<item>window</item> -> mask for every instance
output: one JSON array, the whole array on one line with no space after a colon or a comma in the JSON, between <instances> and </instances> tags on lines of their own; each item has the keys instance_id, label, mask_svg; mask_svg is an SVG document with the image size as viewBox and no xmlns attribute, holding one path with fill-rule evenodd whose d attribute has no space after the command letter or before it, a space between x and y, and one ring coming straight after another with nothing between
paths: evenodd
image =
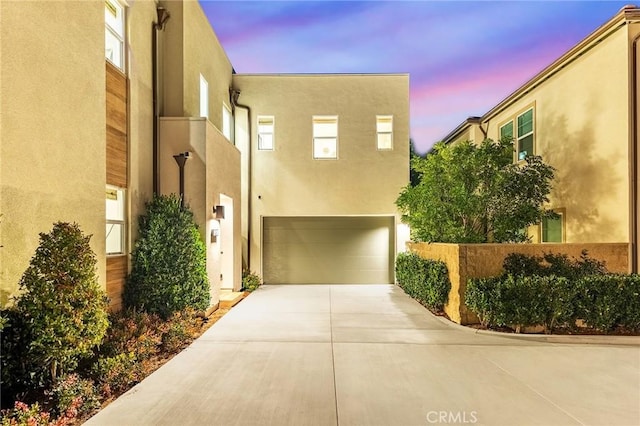
<instances>
[{"instance_id":1,"label":"window","mask_svg":"<svg viewBox=\"0 0 640 426\"><path fill-rule=\"evenodd\" d=\"M232 141L232 137L233 117L230 108L223 104L222 113L223 120L222 127L223 127L222 131L224 136L230 141Z\"/></svg>"},{"instance_id":2,"label":"window","mask_svg":"<svg viewBox=\"0 0 640 426\"><path fill-rule=\"evenodd\" d=\"M558 215L558 217L554 219L548 218L543 218L541 226L541 242L546 243L562 243L564 240L564 211L555 211Z\"/></svg>"},{"instance_id":3,"label":"window","mask_svg":"<svg viewBox=\"0 0 640 426\"><path fill-rule=\"evenodd\" d=\"M105 57L114 65L124 72L124 32L125 28L124 9L116 0L105 0Z\"/></svg>"},{"instance_id":4,"label":"window","mask_svg":"<svg viewBox=\"0 0 640 426\"><path fill-rule=\"evenodd\" d=\"M529 155L533 155L534 141L533 112L533 108L532 108L517 117L517 157L518 161L523 160Z\"/></svg>"},{"instance_id":5,"label":"window","mask_svg":"<svg viewBox=\"0 0 640 426\"><path fill-rule=\"evenodd\" d=\"M274 150L274 116L258 116L258 150Z\"/></svg>"},{"instance_id":6,"label":"window","mask_svg":"<svg viewBox=\"0 0 640 426\"><path fill-rule=\"evenodd\" d=\"M509 121L509 122L500 127L500 139L503 140L512 140L513 138L513 121Z\"/></svg>"},{"instance_id":7,"label":"window","mask_svg":"<svg viewBox=\"0 0 640 426\"><path fill-rule=\"evenodd\" d=\"M111 187L106 187L106 251L107 255L125 254L125 190L121 188Z\"/></svg>"},{"instance_id":8,"label":"window","mask_svg":"<svg viewBox=\"0 0 640 426\"><path fill-rule=\"evenodd\" d=\"M200 73L200 116L209 119L209 104L208 87L208 83L204 77Z\"/></svg>"},{"instance_id":9,"label":"window","mask_svg":"<svg viewBox=\"0 0 640 426\"><path fill-rule=\"evenodd\" d=\"M377 146L378 150L393 150L393 116L376 116L377 142Z\"/></svg>"},{"instance_id":10,"label":"window","mask_svg":"<svg viewBox=\"0 0 640 426\"><path fill-rule=\"evenodd\" d=\"M337 116L313 116L313 155L315 159L337 159L338 118Z\"/></svg>"}]
</instances>

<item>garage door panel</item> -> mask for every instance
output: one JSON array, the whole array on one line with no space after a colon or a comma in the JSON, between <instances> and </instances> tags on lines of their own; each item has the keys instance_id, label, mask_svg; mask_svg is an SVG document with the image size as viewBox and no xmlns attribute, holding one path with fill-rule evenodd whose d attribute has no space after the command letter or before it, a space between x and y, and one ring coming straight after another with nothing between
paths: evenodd
<instances>
[{"instance_id":1,"label":"garage door panel","mask_svg":"<svg viewBox=\"0 0 640 426\"><path fill-rule=\"evenodd\" d=\"M393 277L393 217L264 217L263 240L263 275L266 283L327 283L331 284L346 283L392 283Z\"/></svg>"}]
</instances>

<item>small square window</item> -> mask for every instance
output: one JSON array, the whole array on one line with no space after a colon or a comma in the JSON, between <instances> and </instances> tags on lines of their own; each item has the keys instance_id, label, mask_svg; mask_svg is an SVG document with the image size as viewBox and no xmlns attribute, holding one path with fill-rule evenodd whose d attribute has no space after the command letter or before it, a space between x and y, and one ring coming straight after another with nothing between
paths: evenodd
<instances>
[{"instance_id":1,"label":"small square window","mask_svg":"<svg viewBox=\"0 0 640 426\"><path fill-rule=\"evenodd\" d=\"M338 127L338 116L313 116L313 154L315 159L337 159Z\"/></svg>"},{"instance_id":2,"label":"small square window","mask_svg":"<svg viewBox=\"0 0 640 426\"><path fill-rule=\"evenodd\" d=\"M514 135L513 130L513 121L511 121L507 123L500 127L500 139L503 140L512 140Z\"/></svg>"},{"instance_id":3,"label":"small square window","mask_svg":"<svg viewBox=\"0 0 640 426\"><path fill-rule=\"evenodd\" d=\"M377 146L378 150L393 150L393 116L377 116L376 120L377 138Z\"/></svg>"},{"instance_id":4,"label":"small square window","mask_svg":"<svg viewBox=\"0 0 640 426\"><path fill-rule=\"evenodd\" d=\"M274 150L274 116L258 116L258 150Z\"/></svg>"}]
</instances>

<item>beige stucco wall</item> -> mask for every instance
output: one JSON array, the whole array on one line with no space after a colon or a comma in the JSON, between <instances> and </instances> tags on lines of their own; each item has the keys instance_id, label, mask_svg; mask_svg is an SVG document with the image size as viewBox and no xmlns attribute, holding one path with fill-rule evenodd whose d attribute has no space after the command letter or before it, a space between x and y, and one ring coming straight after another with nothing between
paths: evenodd
<instances>
[{"instance_id":1,"label":"beige stucco wall","mask_svg":"<svg viewBox=\"0 0 640 426\"><path fill-rule=\"evenodd\" d=\"M196 0L185 1L165 1L161 4L168 9L171 16L161 37L166 49L163 55L164 95L162 110L162 116L175 116L200 117L200 73L207 80L209 92L209 119L217 129L222 129L222 106L223 102L230 108L229 94L233 68L199 4Z\"/></svg>"},{"instance_id":2,"label":"beige stucco wall","mask_svg":"<svg viewBox=\"0 0 640 426\"><path fill-rule=\"evenodd\" d=\"M153 194L153 148L152 143L153 131L152 64L151 49L152 39L151 24L157 19L156 10L156 5L154 1L139 1L131 3L127 11L128 59L129 99L129 154L128 193L130 209L129 220L129 252L138 236L138 217L145 212L145 203L151 199Z\"/></svg>"},{"instance_id":3,"label":"beige stucco wall","mask_svg":"<svg viewBox=\"0 0 640 426\"><path fill-rule=\"evenodd\" d=\"M629 55L627 27L623 27L510 105L503 111L489 117L483 125L492 139L499 139L499 126L534 105L535 151L557 169L550 200L550 208L566 208L566 242L629 242L629 190L628 157L629 125L628 92L629 88L628 59ZM539 239L539 231L534 233Z\"/></svg>"},{"instance_id":4,"label":"beige stucco wall","mask_svg":"<svg viewBox=\"0 0 640 426\"><path fill-rule=\"evenodd\" d=\"M397 211L394 203L401 189L408 182L409 142L409 76L399 75L234 75L233 84L241 93L239 101L251 107L252 154L251 193L251 269L261 272L261 216L397 215ZM338 115L338 160L314 160L312 150L312 119L313 115ZM378 152L376 144L376 115L394 115L394 150ZM271 151L257 151L257 118L260 114L275 116L275 149Z\"/></svg>"},{"instance_id":5,"label":"beige stucco wall","mask_svg":"<svg viewBox=\"0 0 640 426\"><path fill-rule=\"evenodd\" d=\"M212 207L220 204L220 195L225 194L233 199L233 216L220 221L232 221L234 238L232 252L234 259L234 289L239 289L241 284L240 189L240 152L209 122L203 118L161 118L160 123L161 193L179 193L179 168L172 156L188 150L192 155L185 165L185 201L193 212L195 220L199 227L201 236L207 248L207 268L212 291L212 304L218 303L220 287L220 247L219 242L212 243L210 236L214 218Z\"/></svg>"},{"instance_id":6,"label":"beige stucco wall","mask_svg":"<svg viewBox=\"0 0 640 426\"><path fill-rule=\"evenodd\" d=\"M91 246L98 258L98 272L101 284L105 284L105 82L104 35L104 4L100 2L1 1L0 6L0 48L2 55L0 70L0 95L2 100L0 119L0 221L0 257L1 305L6 304L8 296L16 290L18 282L39 242L38 233L50 231L55 221L77 222L85 233L92 235Z\"/></svg>"},{"instance_id":7,"label":"beige stucco wall","mask_svg":"<svg viewBox=\"0 0 640 426\"><path fill-rule=\"evenodd\" d=\"M477 317L465 307L464 296L468 279L496 276L502 273L504 259L511 253L519 253L531 256L541 256L547 253L561 253L579 259L583 250L587 250L589 257L603 261L608 271L615 273L630 273L629 250L629 244L623 243L610 243L594 244L588 243L566 244L463 244L427 243L408 243L409 249L425 259L441 260L447 264L451 286L449 298L444 310L450 318L457 323L468 324L477 322Z\"/></svg>"}]
</instances>

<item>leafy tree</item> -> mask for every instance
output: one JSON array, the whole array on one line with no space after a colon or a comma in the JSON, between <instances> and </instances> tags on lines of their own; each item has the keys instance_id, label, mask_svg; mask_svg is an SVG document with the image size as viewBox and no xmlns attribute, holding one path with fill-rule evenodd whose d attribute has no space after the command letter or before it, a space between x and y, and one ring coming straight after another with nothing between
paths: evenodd
<instances>
[{"instance_id":1,"label":"leafy tree","mask_svg":"<svg viewBox=\"0 0 640 426\"><path fill-rule=\"evenodd\" d=\"M156 313L166 319L175 312L190 307L203 310L208 307L210 299L210 287L206 270L206 249L193 218L193 213L187 208L181 207L180 199L175 195L157 195L146 205L147 213L139 218L139 238L136 242L132 257L132 271L127 280L124 291L124 302L129 307L140 308L150 313Z\"/></svg>"},{"instance_id":2,"label":"leafy tree","mask_svg":"<svg viewBox=\"0 0 640 426\"><path fill-rule=\"evenodd\" d=\"M421 179L421 176L419 172L414 169L415 168L410 167L410 185L413 187L418 185ZM420 156L415 150L415 144L412 138L409 142L410 152L410 163L416 157L420 157Z\"/></svg>"},{"instance_id":3,"label":"leafy tree","mask_svg":"<svg viewBox=\"0 0 640 426\"><path fill-rule=\"evenodd\" d=\"M555 217L554 213L541 207L548 200L555 169L547 164L538 156L528 156L523 163L513 164L513 142L508 140L496 141L488 139L477 145L467 141L452 145L438 143L425 158L412 157L411 167L422 176L419 185L405 187L396 202L403 215L403 221L411 227L412 237L415 241L471 243L492 242L517 242L526 241L525 228L540 221L544 217Z\"/></svg>"},{"instance_id":4,"label":"leafy tree","mask_svg":"<svg viewBox=\"0 0 640 426\"><path fill-rule=\"evenodd\" d=\"M41 233L39 246L20 282L21 295L17 299L15 307L5 313L9 318L9 330L3 330L3 346L11 351L13 357L5 358L9 372L3 371L3 384L39 386L54 380L63 372L70 372L76 367L80 358L90 355L94 346L101 342L108 326L106 295L99 285L96 273L96 257L89 245L90 236L84 236L78 225L58 222L48 234ZM11 331L5 337L5 331Z\"/></svg>"}]
</instances>

